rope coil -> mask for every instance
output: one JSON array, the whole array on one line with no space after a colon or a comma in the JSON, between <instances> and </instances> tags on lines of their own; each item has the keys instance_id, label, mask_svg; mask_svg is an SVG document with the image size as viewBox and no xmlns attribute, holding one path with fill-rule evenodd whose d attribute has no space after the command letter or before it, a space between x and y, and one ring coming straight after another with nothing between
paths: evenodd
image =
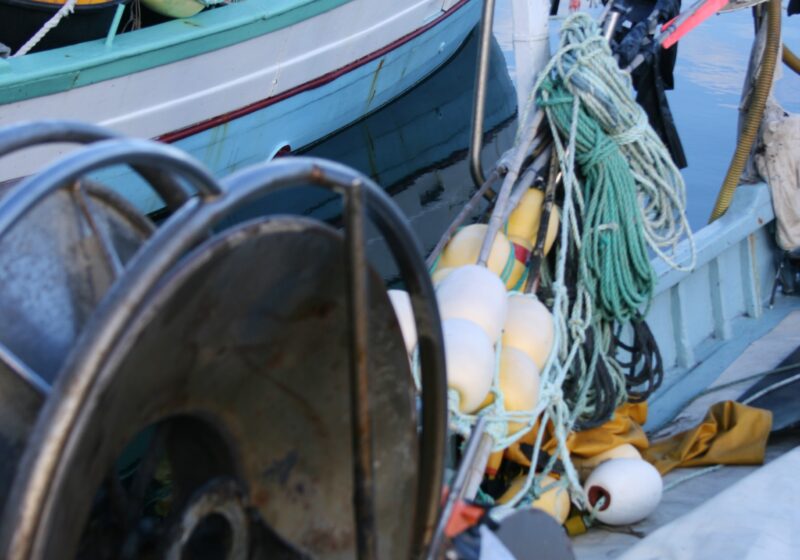
<instances>
[{"instance_id":1,"label":"rope coil","mask_svg":"<svg viewBox=\"0 0 800 560\"><path fill-rule=\"evenodd\" d=\"M685 185L664 144L649 125L645 113L633 100L631 78L619 69L594 20L580 12L565 20L559 48L540 76L530 96L524 123L536 105L545 112L562 177L561 217L555 262L543 260L539 288L554 316L554 343L540 375L539 399L532 411L507 411L499 384L500 343L495 347L496 361L491 390L494 402L473 414L459 412L458 393L451 391L449 402L451 431L467 437L478 417L486 417L494 451L500 451L519 440L539 422L531 454L531 466L521 488L511 500L492 509L492 515L497 519L529 503L554 486L568 490L575 505L587 512L593 511L570 459L567 438L571 432L603 424L628 398L643 399L659 385L663 373L658 350L643 320L657 282L648 255L650 249L675 269L693 268L696 253L685 214ZM678 263L677 243L685 237L690 240L690 263ZM542 488L542 480L559 463L564 469L558 482ZM634 324L632 343L621 342L619 325ZM546 434L554 439L555 450L542 454ZM517 148L534 135L518 130ZM620 361L616 356L618 348L629 353L629 361ZM509 434L509 421L524 426Z\"/></svg>"}]
</instances>

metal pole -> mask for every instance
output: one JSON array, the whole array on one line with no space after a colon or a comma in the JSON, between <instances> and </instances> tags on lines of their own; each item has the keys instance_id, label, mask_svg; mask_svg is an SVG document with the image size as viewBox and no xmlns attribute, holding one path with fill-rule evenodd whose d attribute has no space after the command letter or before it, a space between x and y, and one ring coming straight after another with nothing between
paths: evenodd
<instances>
[{"instance_id":1,"label":"metal pole","mask_svg":"<svg viewBox=\"0 0 800 560\"><path fill-rule=\"evenodd\" d=\"M369 307L367 264L364 239L364 220L365 208L363 186L360 179L355 179L347 192L346 205L346 231L348 266L348 290L351 330L351 366L350 383L352 438L354 457L353 497L357 540L357 559L362 560L372 560L377 558L377 534L375 528L374 489L373 435L368 382Z\"/></svg>"},{"instance_id":2,"label":"metal pole","mask_svg":"<svg viewBox=\"0 0 800 560\"><path fill-rule=\"evenodd\" d=\"M618 23L621 17L622 13L616 10L611 10L609 14L608 19L604 22L603 35L604 39L609 43L613 36L616 29Z\"/></svg>"},{"instance_id":3,"label":"metal pole","mask_svg":"<svg viewBox=\"0 0 800 560\"><path fill-rule=\"evenodd\" d=\"M474 469L474 465L479 456L480 444L484 439L487 422L486 417L480 417L474 427L466 446L461 463L454 479L441 513L427 556L427 560L433 560L439 557L445 534L446 527L456 502L464 497L467 489L467 482L470 474Z\"/></svg>"},{"instance_id":4,"label":"metal pole","mask_svg":"<svg viewBox=\"0 0 800 560\"><path fill-rule=\"evenodd\" d=\"M479 44L473 101L472 124L472 131L470 147L470 170L475 186L479 187L485 183L485 177L483 173L481 162L481 155L483 140L483 129L489 65L489 57L492 35L495 0L484 0L483 10L479 30Z\"/></svg>"}]
</instances>

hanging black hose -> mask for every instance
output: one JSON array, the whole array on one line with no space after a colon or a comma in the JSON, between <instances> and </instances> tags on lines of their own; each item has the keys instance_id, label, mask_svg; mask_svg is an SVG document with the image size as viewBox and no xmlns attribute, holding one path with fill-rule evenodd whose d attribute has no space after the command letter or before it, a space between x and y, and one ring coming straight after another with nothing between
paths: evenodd
<instances>
[{"instance_id":1,"label":"hanging black hose","mask_svg":"<svg viewBox=\"0 0 800 560\"><path fill-rule=\"evenodd\" d=\"M600 339L596 325L586 331L586 338L576 359L580 363L570 373L563 386L564 398L571 409L575 408L580 401L586 400L593 403L593 407L580 406L584 411L576 420L574 428L577 432L599 426L610 420L618 404L617 399L618 392L613 377L603 356L614 356L614 347L601 352L595 352L595 345ZM584 370L588 373L585 377L578 373Z\"/></svg>"},{"instance_id":2,"label":"hanging black hose","mask_svg":"<svg viewBox=\"0 0 800 560\"><path fill-rule=\"evenodd\" d=\"M630 344L626 344L621 338L621 326L615 334L615 346L630 355L628 360L617 359L620 366L625 370L626 388L630 402L641 402L647 400L652 393L660 386L663 380L664 372L662 357L653 333L644 319L640 319L629 322L632 332L632 340Z\"/></svg>"}]
</instances>

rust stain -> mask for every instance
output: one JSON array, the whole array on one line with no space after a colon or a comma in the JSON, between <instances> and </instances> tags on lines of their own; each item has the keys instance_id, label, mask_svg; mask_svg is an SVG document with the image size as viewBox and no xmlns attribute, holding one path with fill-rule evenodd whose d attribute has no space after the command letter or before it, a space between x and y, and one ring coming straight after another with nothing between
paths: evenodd
<instances>
[{"instance_id":1,"label":"rust stain","mask_svg":"<svg viewBox=\"0 0 800 560\"><path fill-rule=\"evenodd\" d=\"M366 108L369 108L376 94L377 88L377 81L381 70L385 61L385 58L382 58L379 63L378 66L373 74L373 76L366 104Z\"/></svg>"},{"instance_id":2,"label":"rust stain","mask_svg":"<svg viewBox=\"0 0 800 560\"><path fill-rule=\"evenodd\" d=\"M279 484L284 485L287 483L292 470L297 464L299 456L296 450L292 450L283 458L272 462L267 468L263 470L262 475L265 479L275 479Z\"/></svg>"},{"instance_id":3,"label":"rust stain","mask_svg":"<svg viewBox=\"0 0 800 560\"><path fill-rule=\"evenodd\" d=\"M296 321L302 321L312 319L325 319L335 312L337 306L336 302L328 300L319 300L317 301L308 302L299 309L297 309L292 318Z\"/></svg>"},{"instance_id":4,"label":"rust stain","mask_svg":"<svg viewBox=\"0 0 800 560\"><path fill-rule=\"evenodd\" d=\"M261 487L257 490L256 490L252 496L252 502L257 508L261 509L266 506L269 501L269 493L265 488Z\"/></svg>"},{"instance_id":5,"label":"rust stain","mask_svg":"<svg viewBox=\"0 0 800 560\"><path fill-rule=\"evenodd\" d=\"M303 542L307 549L328 553L339 552L350 550L354 548L354 535L352 529L339 526L327 528L317 527L311 529L304 535Z\"/></svg>"},{"instance_id":6,"label":"rust stain","mask_svg":"<svg viewBox=\"0 0 800 560\"><path fill-rule=\"evenodd\" d=\"M367 152L370 174L373 178L377 178L379 174L376 153L375 142L369 129L369 126L365 126L364 130L367 147Z\"/></svg>"}]
</instances>

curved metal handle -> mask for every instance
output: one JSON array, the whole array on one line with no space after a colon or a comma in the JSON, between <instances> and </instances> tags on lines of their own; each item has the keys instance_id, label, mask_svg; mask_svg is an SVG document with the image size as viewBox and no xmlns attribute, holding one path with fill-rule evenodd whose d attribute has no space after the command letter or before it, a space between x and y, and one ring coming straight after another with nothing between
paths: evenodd
<instances>
[{"instance_id":1,"label":"curved metal handle","mask_svg":"<svg viewBox=\"0 0 800 560\"><path fill-rule=\"evenodd\" d=\"M0 158L23 149L45 144L62 143L89 144L123 137L114 131L95 125L76 121L55 119L20 123L0 129ZM176 209L192 195L178 181L167 172L154 169L144 166L133 166L134 171L144 179L164 200L169 208Z\"/></svg>"},{"instance_id":2,"label":"curved metal handle","mask_svg":"<svg viewBox=\"0 0 800 560\"><path fill-rule=\"evenodd\" d=\"M7 232L23 215L44 198L55 191L68 186L73 182L93 171L119 164L127 164L152 170L173 173L189 182L198 192L201 197L216 197L222 192L215 179L198 163L183 152L173 147L146 140L124 139L112 139L97 142L78 152L72 153L55 162L39 173L24 180L10 191L3 200L4 212L0 213L0 236ZM181 187L186 199L190 198L191 194Z\"/></svg>"},{"instance_id":3,"label":"curved metal handle","mask_svg":"<svg viewBox=\"0 0 800 560\"><path fill-rule=\"evenodd\" d=\"M480 37L477 61L477 68L474 87L471 135L471 141L469 150L470 170L475 186L479 187L485 183L485 176L483 172L481 161L481 154L483 143L483 132L487 86L488 85L489 57L492 37L495 0L484 0L483 9L480 24Z\"/></svg>"},{"instance_id":4,"label":"curved metal handle","mask_svg":"<svg viewBox=\"0 0 800 560\"><path fill-rule=\"evenodd\" d=\"M57 383L68 384L70 397L45 408L40 414L37 453L26 457L26 469L18 473L6 510L26 513L14 516L14 530L3 534L2 545L9 558L28 558L49 506L47 496L61 455L95 379L108 357L113 341L120 337L138 312L137 302L143 301L167 272L194 246L206 238L209 232L233 212L257 198L279 190L313 183L344 195L348 212L362 214L361 201L388 242L410 294L418 333L422 371L422 443L419 461L419 480L433 481L427 493L420 483L416 498L417 510L413 547L414 553L423 551L428 544L435 525L440 503L446 429L446 382L442 335L433 288L418 245L405 219L378 186L356 171L327 161L308 158L286 158L242 171L225 180L221 192L207 174L192 160L173 149L141 141L101 143L62 161L60 166L28 182L31 194L14 202L22 205L90 170L112 163L143 163L160 168L176 169L196 186L205 189L205 197L187 203L161 226L129 262L125 274L111 288L106 301L115 305L101 305L93 319L92 336L82 337L70 355ZM350 304L357 316L365 301L355 297ZM360 244L362 239L358 235L347 237L350 248ZM364 258L363 251L349 252L351 263ZM350 292L360 289L359 281L351 279ZM0 221L0 234L10 225Z\"/></svg>"},{"instance_id":5,"label":"curved metal handle","mask_svg":"<svg viewBox=\"0 0 800 560\"><path fill-rule=\"evenodd\" d=\"M384 191L366 176L345 166L324 160L311 158L292 158L273 162L262 167L247 169L224 180L223 184L229 194L240 200L232 205L239 207L249 200L294 185L300 186L310 182L340 192L345 198L345 215L349 216L348 225L352 225L352 214L360 213L359 200L362 193L365 206L374 224L387 242L400 271L402 279L410 296L418 337L421 370L422 428L419 464L419 479L433 481L433 487L426 491L421 484L418 488L416 524L413 535L416 540L413 544L414 557L420 557L430 543L435 527L440 507L441 486L444 469L444 452L447 427L447 390L441 325L433 287L422 255L422 251L406 219ZM366 260L363 254L353 262L355 248L351 247L351 267L366 269Z\"/></svg>"}]
</instances>

